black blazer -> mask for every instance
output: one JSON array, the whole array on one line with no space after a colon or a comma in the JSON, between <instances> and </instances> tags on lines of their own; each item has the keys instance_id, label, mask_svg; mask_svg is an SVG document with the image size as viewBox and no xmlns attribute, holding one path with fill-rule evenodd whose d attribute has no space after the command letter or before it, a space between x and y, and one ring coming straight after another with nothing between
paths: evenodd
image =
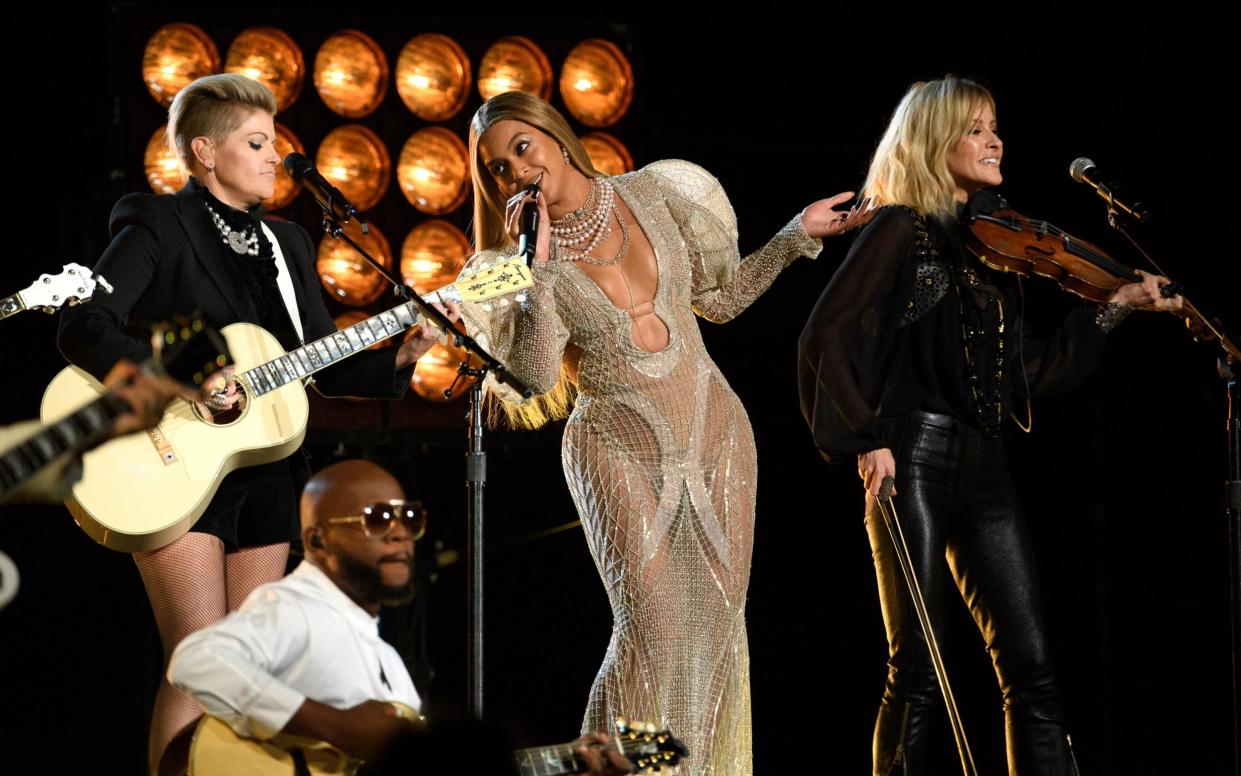
<instances>
[{"instance_id":1,"label":"black blazer","mask_svg":"<svg viewBox=\"0 0 1241 776\"><path fill-rule=\"evenodd\" d=\"M191 184L175 195L129 194L116 203L109 222L112 241L93 269L113 285L113 294L98 294L89 302L62 313L57 344L66 358L100 380L122 356L139 363L150 356L149 332L142 327L198 311L209 325L219 328L235 322L258 323L255 307L234 262L224 252L220 235ZM292 277L305 342L313 341L337 330L325 306L312 260L316 250L306 229L294 223L272 220L263 222L274 232ZM395 370L396 347L378 351L364 351L315 375L320 393L375 398L399 398L407 391L413 367Z\"/></svg>"}]
</instances>

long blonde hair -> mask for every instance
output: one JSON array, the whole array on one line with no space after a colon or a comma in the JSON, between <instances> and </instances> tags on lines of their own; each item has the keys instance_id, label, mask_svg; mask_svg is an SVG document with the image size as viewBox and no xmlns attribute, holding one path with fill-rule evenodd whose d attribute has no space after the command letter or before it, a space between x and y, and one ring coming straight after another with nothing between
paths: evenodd
<instances>
[{"instance_id":1,"label":"long blonde hair","mask_svg":"<svg viewBox=\"0 0 1241 776\"><path fill-rule=\"evenodd\" d=\"M875 206L896 204L908 206L924 215L943 217L953 215L956 185L947 163L949 151L966 135L979 108L985 105L994 110L994 98L985 87L969 79L948 75L941 79L913 84L897 106L872 158L863 192L864 197L873 198Z\"/></svg>"},{"instance_id":2,"label":"long blonde hair","mask_svg":"<svg viewBox=\"0 0 1241 776\"><path fill-rule=\"evenodd\" d=\"M470 122L469 151L471 178L474 191L474 216L472 228L475 253L487 250L515 250L512 240L505 230L506 196L501 192L497 182L482 160L479 146L482 136L499 121L516 120L531 126L547 135L565 149L572 166L588 178L602 177L603 173L595 169L587 152L563 116L544 100L524 92L510 91L491 98L479 107ZM551 420L567 417L576 398L576 388L567 366L562 363L559 379L551 391L520 404L504 401L491 394L489 413L494 419L497 408L514 428L536 429Z\"/></svg>"}]
</instances>

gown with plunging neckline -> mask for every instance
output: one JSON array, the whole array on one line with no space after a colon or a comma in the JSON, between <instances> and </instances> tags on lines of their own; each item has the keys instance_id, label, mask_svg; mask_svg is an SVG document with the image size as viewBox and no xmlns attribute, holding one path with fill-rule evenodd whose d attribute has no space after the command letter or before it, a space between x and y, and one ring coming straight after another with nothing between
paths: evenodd
<instances>
[{"instance_id":1,"label":"gown with plunging neckline","mask_svg":"<svg viewBox=\"0 0 1241 776\"><path fill-rule=\"evenodd\" d=\"M615 617L612 638L590 694L582 731L610 730L617 717L654 722L683 740L693 755L679 767L679 774L735 776L752 773L747 637L744 618L755 513L756 455L747 413L705 350L694 314L715 322L727 321L749 306L797 256L817 256L822 242L805 234L799 215L758 251L741 260L734 212L719 182L699 166L669 159L611 180L654 251L658 275L653 309L668 328L668 345L654 354L639 347L631 337L631 320L579 266L553 261L536 268L536 285L521 301L503 300L461 306L469 332L536 391L547 392L556 385L566 345L579 348L576 404L564 430L561 464ZM507 252L487 250L470 259L467 270ZM487 387L508 401L519 397L492 380Z\"/></svg>"}]
</instances>

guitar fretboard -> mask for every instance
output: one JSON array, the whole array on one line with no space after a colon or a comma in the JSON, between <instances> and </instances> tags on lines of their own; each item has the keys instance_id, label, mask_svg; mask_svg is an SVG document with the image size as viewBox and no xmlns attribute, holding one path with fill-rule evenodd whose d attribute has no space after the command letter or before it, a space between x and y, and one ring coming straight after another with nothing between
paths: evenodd
<instances>
[{"instance_id":1,"label":"guitar fretboard","mask_svg":"<svg viewBox=\"0 0 1241 776\"><path fill-rule=\"evenodd\" d=\"M551 746L530 748L516 751L515 756L521 776L558 776L584 770L585 766L577 757L571 743Z\"/></svg>"},{"instance_id":2,"label":"guitar fretboard","mask_svg":"<svg viewBox=\"0 0 1241 776\"><path fill-rule=\"evenodd\" d=\"M299 380L367 348L375 343L396 335L412 327L417 321L412 301L399 306L291 351L277 358L255 367L242 374L253 388L253 394L257 396L268 393L294 381Z\"/></svg>"},{"instance_id":3,"label":"guitar fretboard","mask_svg":"<svg viewBox=\"0 0 1241 776\"><path fill-rule=\"evenodd\" d=\"M106 434L116 419L130 410L122 400L110 394L105 395L44 429L0 455L0 496L20 484L46 466L63 456L85 448Z\"/></svg>"}]
</instances>

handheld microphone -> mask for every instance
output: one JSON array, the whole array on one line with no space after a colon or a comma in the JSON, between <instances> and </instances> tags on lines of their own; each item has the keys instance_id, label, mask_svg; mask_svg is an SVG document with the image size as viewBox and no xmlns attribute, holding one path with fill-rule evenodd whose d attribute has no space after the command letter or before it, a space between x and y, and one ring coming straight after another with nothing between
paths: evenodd
<instances>
[{"instance_id":1,"label":"handheld microphone","mask_svg":"<svg viewBox=\"0 0 1241 776\"><path fill-rule=\"evenodd\" d=\"M285 158L283 164L285 169L292 178L306 188L314 197L326 213L341 223L347 222L357 215L357 210L340 191L323 177L308 158L301 154L292 151Z\"/></svg>"},{"instance_id":2,"label":"handheld microphone","mask_svg":"<svg viewBox=\"0 0 1241 776\"><path fill-rule=\"evenodd\" d=\"M536 248L539 220L539 213L537 202L529 201L523 207L521 218L521 229L518 241L518 255L524 256L529 267L533 262ZM532 183L523 189L523 193L529 193L535 201L541 192L538 183Z\"/></svg>"},{"instance_id":3,"label":"handheld microphone","mask_svg":"<svg viewBox=\"0 0 1241 776\"><path fill-rule=\"evenodd\" d=\"M1125 213L1139 223L1145 223L1151 219L1151 213L1142 202L1123 195L1123 187L1101 176L1095 163L1090 158L1080 157L1071 162L1070 175L1073 180L1091 187L1099 196L1117 210Z\"/></svg>"}]
</instances>

